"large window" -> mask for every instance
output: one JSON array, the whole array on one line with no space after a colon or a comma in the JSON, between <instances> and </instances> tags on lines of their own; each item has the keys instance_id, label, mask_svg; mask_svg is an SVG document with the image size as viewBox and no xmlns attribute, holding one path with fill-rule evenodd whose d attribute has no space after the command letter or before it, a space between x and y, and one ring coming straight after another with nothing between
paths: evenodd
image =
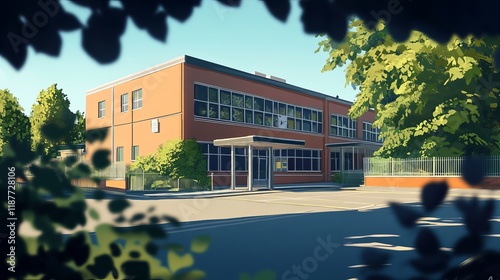
<instances>
[{"instance_id":1,"label":"large window","mask_svg":"<svg viewBox=\"0 0 500 280\"><path fill-rule=\"evenodd\" d=\"M105 101L102 101L98 102L98 118L106 117L105 116Z\"/></svg>"},{"instance_id":2,"label":"large window","mask_svg":"<svg viewBox=\"0 0 500 280\"><path fill-rule=\"evenodd\" d=\"M133 110L137 109L142 108L142 89L140 89L132 92Z\"/></svg>"},{"instance_id":3,"label":"large window","mask_svg":"<svg viewBox=\"0 0 500 280\"><path fill-rule=\"evenodd\" d=\"M330 135L334 136L338 136L352 138L356 138L356 131L357 121L355 121L351 119L346 116L338 115L331 115Z\"/></svg>"},{"instance_id":4,"label":"large window","mask_svg":"<svg viewBox=\"0 0 500 280\"><path fill-rule=\"evenodd\" d=\"M139 146L133 146L132 149L132 155L131 160L134 161L136 160L139 155Z\"/></svg>"},{"instance_id":5,"label":"large window","mask_svg":"<svg viewBox=\"0 0 500 280\"><path fill-rule=\"evenodd\" d=\"M274 151L275 161L275 171L313 171L317 172L321 171L320 165L321 159L321 151L312 149L283 149Z\"/></svg>"},{"instance_id":6,"label":"large window","mask_svg":"<svg viewBox=\"0 0 500 280\"><path fill-rule=\"evenodd\" d=\"M323 134L323 115L322 111L293 105L238 92L231 91L210 86L194 84L194 113L196 117L200 117L255 125L316 133Z\"/></svg>"},{"instance_id":7,"label":"large window","mask_svg":"<svg viewBox=\"0 0 500 280\"><path fill-rule=\"evenodd\" d=\"M372 123L367 122L363 122L363 140L377 142L382 142L379 138L379 134L380 132L378 128L373 127Z\"/></svg>"},{"instance_id":8,"label":"large window","mask_svg":"<svg viewBox=\"0 0 500 280\"><path fill-rule=\"evenodd\" d=\"M124 147L122 146L116 148L116 162L122 162L124 159Z\"/></svg>"},{"instance_id":9,"label":"large window","mask_svg":"<svg viewBox=\"0 0 500 280\"><path fill-rule=\"evenodd\" d=\"M231 166L230 153L231 152L230 148L224 147L219 147L215 146L211 143L207 143L199 142L200 147L201 151L205 158L207 163L207 171L230 171ZM236 165L235 169L240 171L247 170L247 164L246 153L245 149L241 148L235 148L235 157Z\"/></svg>"},{"instance_id":10,"label":"large window","mask_svg":"<svg viewBox=\"0 0 500 280\"><path fill-rule=\"evenodd\" d=\"M127 112L128 110L128 94L126 93L127 94L122 94L121 97L121 112Z\"/></svg>"}]
</instances>

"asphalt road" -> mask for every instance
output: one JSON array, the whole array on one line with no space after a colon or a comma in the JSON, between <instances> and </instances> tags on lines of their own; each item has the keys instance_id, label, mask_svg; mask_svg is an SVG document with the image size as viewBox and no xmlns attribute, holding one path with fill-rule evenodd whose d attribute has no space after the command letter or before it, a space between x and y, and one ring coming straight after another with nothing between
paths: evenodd
<instances>
[{"instance_id":1,"label":"asphalt road","mask_svg":"<svg viewBox=\"0 0 500 280\"><path fill-rule=\"evenodd\" d=\"M138 196L128 196L134 205L124 213L127 218L138 212L145 212L153 206L156 214L168 214L178 218L182 223L181 227L173 227L169 224L162 225L169 233L169 242L189 247L192 239L199 235L209 235L212 239L209 249L205 253L195 256L195 267L207 273L207 279L238 279L241 273L254 274L263 270L272 270L279 279L365 279L367 274L360 256L365 248L373 248L390 253L392 257L383 271L397 279L406 279L415 274L408 260L418 256L413 245L418 231L405 229L398 224L391 210L387 206L389 201L405 203L419 210L420 191L416 189L378 188L363 188L349 190L327 189L307 189L252 193L221 197L180 199ZM459 238L466 233L461 213L448 201L441 207L418 221L418 228L429 227L438 235L443 250L449 250ZM492 233L486 240L487 248L500 249L500 191L451 190L448 200L461 196L478 196L482 198L495 198L496 202ZM89 199L88 204L100 213L106 212L107 201L98 202ZM101 222L112 222L116 216L101 216ZM460 263L465 257L453 259L452 265ZM95 225L90 223L86 226L90 229Z\"/></svg>"}]
</instances>

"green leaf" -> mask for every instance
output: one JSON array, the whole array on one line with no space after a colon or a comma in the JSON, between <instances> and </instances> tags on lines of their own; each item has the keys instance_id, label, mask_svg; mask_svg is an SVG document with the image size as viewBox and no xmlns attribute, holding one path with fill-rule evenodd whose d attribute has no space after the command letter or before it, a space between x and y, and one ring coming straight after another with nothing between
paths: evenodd
<instances>
[{"instance_id":1,"label":"green leaf","mask_svg":"<svg viewBox=\"0 0 500 280\"><path fill-rule=\"evenodd\" d=\"M99 220L99 215L97 211L93 208L90 208L89 210L89 214L91 218L97 221Z\"/></svg>"},{"instance_id":2,"label":"green leaf","mask_svg":"<svg viewBox=\"0 0 500 280\"><path fill-rule=\"evenodd\" d=\"M194 238L191 244L191 251L195 253L204 253L208 248L210 244L211 239L210 236L204 235L202 236L198 236Z\"/></svg>"},{"instance_id":3,"label":"green leaf","mask_svg":"<svg viewBox=\"0 0 500 280\"><path fill-rule=\"evenodd\" d=\"M174 251L170 250L167 254L167 259L170 270L174 273L179 270L185 268L191 267L194 263L194 259L190 253L187 253L183 255L178 254Z\"/></svg>"}]
</instances>

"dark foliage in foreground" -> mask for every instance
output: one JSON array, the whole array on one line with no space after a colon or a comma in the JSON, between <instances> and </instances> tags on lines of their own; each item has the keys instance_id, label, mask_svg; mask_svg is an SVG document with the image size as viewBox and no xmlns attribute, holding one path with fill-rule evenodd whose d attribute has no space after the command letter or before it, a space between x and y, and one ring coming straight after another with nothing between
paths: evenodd
<instances>
[{"instance_id":1,"label":"dark foliage in foreground","mask_svg":"<svg viewBox=\"0 0 500 280\"><path fill-rule=\"evenodd\" d=\"M165 42L168 34L167 17L183 22L192 16L194 9L201 5L201 0L149 0L145 1L127 0L120 0L121 8L111 4L112 0L89 1L81 0L72 0L73 3L91 10L91 15L84 24L73 14L65 10L58 0L20 0L5 2L0 12L0 55L14 67L20 69L27 59L28 47L51 56L58 56L62 48L62 32L75 31L81 32L83 49L95 60L101 63L112 63L120 56L121 46L120 38L125 31L127 19L131 19L137 27L145 31L154 39ZM405 41L412 30L422 31L432 39L442 43L447 42L453 34L463 37L470 35L478 37L486 35L500 35L500 25L497 12L500 8L500 2L464 0L460 1L444 0L440 1L424 0L415 1L409 0L300 0L302 12L301 20L305 32L311 34L327 34L336 41L343 40L347 31L347 21L350 16L356 16L363 20L368 27L373 27L380 19L385 21L392 36L398 41ZM266 8L277 20L286 21L291 9L290 0L262 0ZM231 8L238 8L242 0L216 0L221 4ZM496 61L497 68L500 62ZM259 20L259 15L254 16Z\"/></svg>"}]
</instances>

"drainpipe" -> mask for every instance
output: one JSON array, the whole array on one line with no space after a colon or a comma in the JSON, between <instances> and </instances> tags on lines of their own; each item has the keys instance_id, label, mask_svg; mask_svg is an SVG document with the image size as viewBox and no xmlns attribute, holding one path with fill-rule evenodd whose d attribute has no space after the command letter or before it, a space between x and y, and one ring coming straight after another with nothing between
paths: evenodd
<instances>
[{"instance_id":1,"label":"drainpipe","mask_svg":"<svg viewBox=\"0 0 500 280\"><path fill-rule=\"evenodd\" d=\"M114 108L115 110L114 101L114 85L112 88L112 92L111 109L111 162L114 163L115 161L115 157L114 152L115 154L114 141L114 115L115 117Z\"/></svg>"}]
</instances>

